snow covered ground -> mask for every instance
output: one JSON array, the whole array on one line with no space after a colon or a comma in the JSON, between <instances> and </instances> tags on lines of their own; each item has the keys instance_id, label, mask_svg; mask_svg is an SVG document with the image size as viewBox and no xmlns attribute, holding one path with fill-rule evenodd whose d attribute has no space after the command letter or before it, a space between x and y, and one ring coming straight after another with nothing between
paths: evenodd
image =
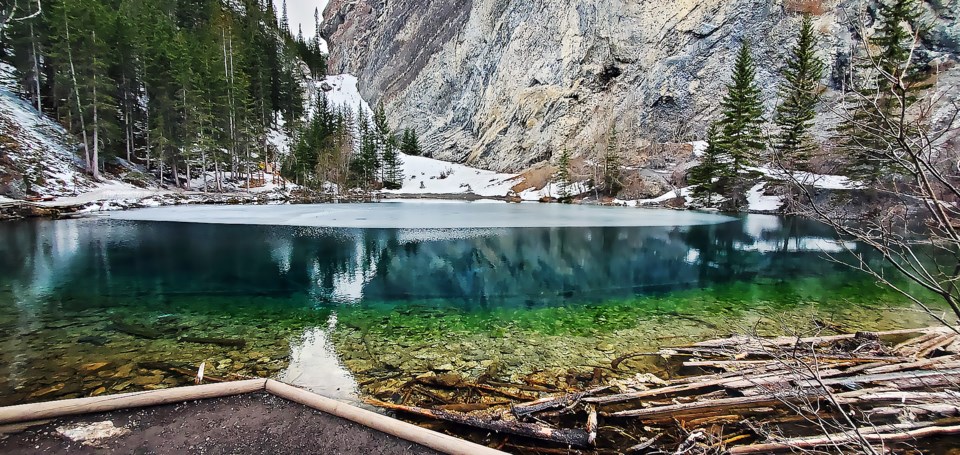
<instances>
[{"instance_id":1,"label":"snow covered ground","mask_svg":"<svg viewBox=\"0 0 960 455\"><path fill-rule=\"evenodd\" d=\"M106 178L99 182L93 181L84 171L85 166L79 154L79 145L62 126L48 117L39 113L35 108L11 91L11 67L0 64L0 133L8 139L0 144L0 151L10 162L5 171L10 175L22 175L20 182L6 182L11 185L17 186L22 195L28 191L45 196L90 201L103 197L115 197L122 193L127 195L142 194L143 190L126 183Z\"/></svg>"},{"instance_id":2,"label":"snow covered ground","mask_svg":"<svg viewBox=\"0 0 960 455\"><path fill-rule=\"evenodd\" d=\"M789 174L785 171L763 167L752 167L747 170L759 172L768 180L785 182L792 180L820 189L835 190L844 190L862 188L862 183L854 181L845 176L809 173L809 172L794 171ZM748 210L755 213L775 213L779 211L785 199L781 196L764 194L769 182L762 182L753 186L747 194ZM657 205L682 196L688 205L695 204L692 195L693 186L669 192L659 197L655 198L636 201L616 201L620 204L634 206ZM698 147L695 142L695 152Z\"/></svg>"},{"instance_id":3,"label":"snow covered ground","mask_svg":"<svg viewBox=\"0 0 960 455\"><path fill-rule=\"evenodd\" d=\"M355 76L348 74L328 76L319 84L321 89L326 95L331 106L343 107L347 107L356 114L359 108L368 115L372 115L372 111L368 103L364 100L360 94L358 84L358 80ZM332 88L328 91L322 89L324 83Z\"/></svg>"},{"instance_id":4,"label":"snow covered ground","mask_svg":"<svg viewBox=\"0 0 960 455\"><path fill-rule=\"evenodd\" d=\"M518 176L514 174L504 174L491 171L472 168L463 165L417 156L402 155L404 181L401 190L385 191L385 193L414 195L419 194L463 194L472 193L480 196L495 197L502 197L507 195L518 182Z\"/></svg>"}]
</instances>

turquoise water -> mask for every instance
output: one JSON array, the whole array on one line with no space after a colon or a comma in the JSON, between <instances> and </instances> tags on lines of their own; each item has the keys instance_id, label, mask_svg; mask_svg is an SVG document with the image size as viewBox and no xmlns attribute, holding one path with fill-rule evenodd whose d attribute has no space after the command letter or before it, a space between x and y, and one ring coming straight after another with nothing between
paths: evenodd
<instances>
[{"instance_id":1,"label":"turquoise water","mask_svg":"<svg viewBox=\"0 0 960 455\"><path fill-rule=\"evenodd\" d=\"M0 404L166 387L192 382L190 373L205 362L207 374L220 377L273 376L340 398L383 393L419 374L435 372L474 377L484 374L515 383L535 375L540 382L558 382L572 370L590 371L624 353L676 344L753 328L771 334L816 323L836 330L878 329L924 325L932 322L900 297L845 266L824 259L825 251L844 257L844 247L862 251L860 245L836 243L827 227L803 220L754 215L693 226L421 228L398 229L241 225L93 219L0 223ZM626 362L625 375L651 368L648 361ZM192 342L197 338L220 340L220 344Z\"/></svg>"}]
</instances>

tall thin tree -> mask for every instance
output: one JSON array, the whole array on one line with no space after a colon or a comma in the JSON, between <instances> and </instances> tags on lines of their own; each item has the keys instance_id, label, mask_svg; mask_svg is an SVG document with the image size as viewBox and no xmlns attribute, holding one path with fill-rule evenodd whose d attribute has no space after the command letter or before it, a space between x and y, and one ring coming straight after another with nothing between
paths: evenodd
<instances>
[{"instance_id":1,"label":"tall thin tree","mask_svg":"<svg viewBox=\"0 0 960 455\"><path fill-rule=\"evenodd\" d=\"M783 79L780 89L781 104L778 106L775 121L780 130L773 143L779 162L793 169L806 169L812 154L817 147L809 132L816 115L816 108L821 96L821 81L825 71L825 63L815 54L818 41L811 17L807 15L802 20L796 44L791 50L786 65L781 72Z\"/></svg>"}]
</instances>

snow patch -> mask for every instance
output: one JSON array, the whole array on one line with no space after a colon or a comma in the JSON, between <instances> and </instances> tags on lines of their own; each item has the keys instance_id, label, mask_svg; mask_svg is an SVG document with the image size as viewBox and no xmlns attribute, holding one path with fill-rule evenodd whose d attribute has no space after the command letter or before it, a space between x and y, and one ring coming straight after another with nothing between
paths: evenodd
<instances>
[{"instance_id":1,"label":"snow patch","mask_svg":"<svg viewBox=\"0 0 960 455\"><path fill-rule=\"evenodd\" d=\"M328 102L333 106L343 108L349 108L352 112L357 113L358 108L367 115L372 115L372 111L368 103L364 100L359 91L357 77L349 74L327 76L319 85L328 84L332 89L328 91L320 90L326 94Z\"/></svg>"},{"instance_id":2,"label":"snow patch","mask_svg":"<svg viewBox=\"0 0 960 455\"><path fill-rule=\"evenodd\" d=\"M693 147L693 153L695 157L699 158L703 156L710 144L706 141L695 141L690 143Z\"/></svg>"},{"instance_id":3,"label":"snow patch","mask_svg":"<svg viewBox=\"0 0 960 455\"><path fill-rule=\"evenodd\" d=\"M80 442L86 445L93 445L102 440L126 435L130 433L130 430L124 427L116 427L112 421L103 421L92 423L83 423L66 426L57 427L56 430L58 434L74 442Z\"/></svg>"},{"instance_id":4,"label":"snow patch","mask_svg":"<svg viewBox=\"0 0 960 455\"><path fill-rule=\"evenodd\" d=\"M93 181L84 171L84 164L79 155L79 148L76 142L63 127L48 117L39 113L33 106L18 97L4 85L0 87L0 131L10 139L6 144L0 144L0 153L6 156L12 164L10 171L16 174L22 174L27 182L22 182L24 191L45 196L71 196L103 188L124 188L130 190L136 189L131 185L113 180L104 175L104 180L100 182Z\"/></svg>"},{"instance_id":5,"label":"snow patch","mask_svg":"<svg viewBox=\"0 0 960 455\"><path fill-rule=\"evenodd\" d=\"M393 194L472 194L488 197L505 197L519 181L519 176L515 174L505 174L492 171L473 168L466 166L425 157L401 154L402 164L402 170L404 178L401 189L383 192Z\"/></svg>"},{"instance_id":6,"label":"snow patch","mask_svg":"<svg viewBox=\"0 0 960 455\"><path fill-rule=\"evenodd\" d=\"M783 203L783 198L779 196L768 196L763 194L767 183L760 183L751 188L747 195L749 210L755 212L775 212L779 210Z\"/></svg>"}]
</instances>

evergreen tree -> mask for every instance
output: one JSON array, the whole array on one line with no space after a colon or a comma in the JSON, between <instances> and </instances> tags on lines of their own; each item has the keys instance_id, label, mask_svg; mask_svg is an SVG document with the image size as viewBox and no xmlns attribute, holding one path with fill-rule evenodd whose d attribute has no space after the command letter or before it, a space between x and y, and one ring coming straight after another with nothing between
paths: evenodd
<instances>
[{"instance_id":1,"label":"evergreen tree","mask_svg":"<svg viewBox=\"0 0 960 455\"><path fill-rule=\"evenodd\" d=\"M898 171L888 158L896 152L896 144L888 139L888 119L900 117L901 112L907 112L917 99L916 93L926 88L923 66L916 61L913 54L914 46L925 27L921 22L921 10L917 0L890 0L879 3L879 25L869 41L877 50L867 55L858 69L859 75L854 82L855 88L848 99L849 121L838 129L845 137L843 148L849 153L847 171L851 176L875 185L886 176L895 175Z\"/></svg>"},{"instance_id":2,"label":"evergreen tree","mask_svg":"<svg viewBox=\"0 0 960 455\"><path fill-rule=\"evenodd\" d=\"M42 110L41 80L43 76L40 70L40 63L42 59L43 46L41 34L43 30L42 18L38 14L37 3L31 2L24 2L11 5L13 15L20 19L15 20L5 25L7 28L0 33L5 34L6 41L10 46L11 56L9 60L12 64L20 81L21 93L25 95L38 110ZM4 52L0 50L0 56Z\"/></svg>"},{"instance_id":3,"label":"evergreen tree","mask_svg":"<svg viewBox=\"0 0 960 455\"><path fill-rule=\"evenodd\" d=\"M700 163L691 169L688 175L688 183L693 186L692 195L699 204L705 207L715 207L716 200L726 193L729 180L733 174L732 163L732 158L723 148L723 138L719 127L715 124L710 126L708 137L708 146L700 159Z\"/></svg>"},{"instance_id":4,"label":"evergreen tree","mask_svg":"<svg viewBox=\"0 0 960 455\"><path fill-rule=\"evenodd\" d=\"M810 129L816 114L816 106L820 98L820 81L825 71L825 64L816 54L817 39L812 20L809 15L803 17L796 45L792 49L786 66L781 73L784 80L780 89L782 104L778 107L775 121L780 130L774 142L774 147L784 164L795 169L805 169L816 146L810 134Z\"/></svg>"},{"instance_id":5,"label":"evergreen tree","mask_svg":"<svg viewBox=\"0 0 960 455\"><path fill-rule=\"evenodd\" d=\"M371 124L369 117L363 111L361 107L358 115L357 122L358 150L351 162L351 175L355 183L363 188L371 188L376 183L380 167L380 162L379 151L376 128L375 124Z\"/></svg>"},{"instance_id":6,"label":"evergreen tree","mask_svg":"<svg viewBox=\"0 0 960 455\"><path fill-rule=\"evenodd\" d=\"M289 22L288 12L287 5L287 1L283 0L282 5L282 15L280 25L280 30L286 35L290 35Z\"/></svg>"},{"instance_id":7,"label":"evergreen tree","mask_svg":"<svg viewBox=\"0 0 960 455\"><path fill-rule=\"evenodd\" d=\"M603 187L605 192L612 197L616 197L623 188L622 179L622 170L620 152L620 146L616 126L612 126L608 138L608 142L603 159Z\"/></svg>"},{"instance_id":8,"label":"evergreen tree","mask_svg":"<svg viewBox=\"0 0 960 455\"><path fill-rule=\"evenodd\" d=\"M570 162L571 158L569 149L564 148L558 161L558 169L556 177L556 182L559 187L559 195L561 199L570 197L570 192L569 187L572 182L571 180L570 167Z\"/></svg>"},{"instance_id":9,"label":"evergreen tree","mask_svg":"<svg viewBox=\"0 0 960 455\"><path fill-rule=\"evenodd\" d=\"M384 188L391 190L397 190L402 188L404 177L399 149L399 142L395 136L391 135L386 140L382 157L384 173Z\"/></svg>"},{"instance_id":10,"label":"evergreen tree","mask_svg":"<svg viewBox=\"0 0 960 455\"><path fill-rule=\"evenodd\" d=\"M404 130L402 135L400 149L403 154L411 156L418 156L422 155L422 150L419 143L419 140L416 133L413 129L408 128Z\"/></svg>"},{"instance_id":11,"label":"evergreen tree","mask_svg":"<svg viewBox=\"0 0 960 455\"><path fill-rule=\"evenodd\" d=\"M755 80L755 66L748 43L744 41L736 59L732 81L727 87L727 93L721 104L724 110L721 122L721 141L726 152L732 157L734 174L739 175L745 167L755 163L766 146L761 129L763 121L763 107L761 99L761 92Z\"/></svg>"},{"instance_id":12,"label":"evergreen tree","mask_svg":"<svg viewBox=\"0 0 960 455\"><path fill-rule=\"evenodd\" d=\"M248 187L255 172L261 172L278 159L267 137L281 118L292 137L302 138L304 102L300 61L307 63L314 78L324 76L326 63L318 39L308 45L290 35L287 13L279 20L271 0L236 0L228 6L220 0L173 0L162 2L131 0L43 0L43 14L38 14L36 1L24 1L2 7L7 14L13 13L19 19L4 25L4 46L0 46L0 58L15 67L19 82L17 91L41 111L54 115L79 138L87 168L96 177L105 161L117 156L146 165L147 170L179 186L198 173L205 179L212 170L218 191L230 171L235 181L245 181ZM324 140L310 139L320 157L312 160L312 168L296 174L317 179L331 167L339 180L346 175L347 149L352 143L350 121L340 120L336 134L319 134ZM382 153L384 139L377 139L375 153Z\"/></svg>"}]
</instances>

